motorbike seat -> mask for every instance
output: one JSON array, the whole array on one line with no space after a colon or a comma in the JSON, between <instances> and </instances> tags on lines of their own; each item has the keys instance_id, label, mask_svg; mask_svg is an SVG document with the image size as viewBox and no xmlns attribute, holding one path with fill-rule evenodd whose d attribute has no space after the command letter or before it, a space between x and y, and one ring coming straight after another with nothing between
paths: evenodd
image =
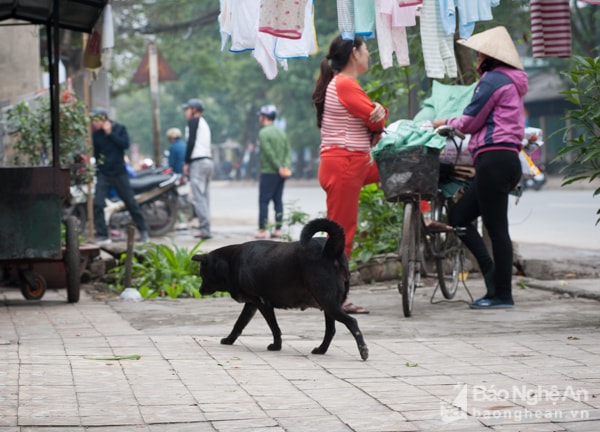
<instances>
[{"instance_id":1,"label":"motorbike seat","mask_svg":"<svg viewBox=\"0 0 600 432\"><path fill-rule=\"evenodd\" d=\"M177 176L173 175L154 174L151 174L140 177L135 177L130 179L130 183L135 194L146 192L150 190L165 186L165 185L170 184L176 185Z\"/></svg>"}]
</instances>

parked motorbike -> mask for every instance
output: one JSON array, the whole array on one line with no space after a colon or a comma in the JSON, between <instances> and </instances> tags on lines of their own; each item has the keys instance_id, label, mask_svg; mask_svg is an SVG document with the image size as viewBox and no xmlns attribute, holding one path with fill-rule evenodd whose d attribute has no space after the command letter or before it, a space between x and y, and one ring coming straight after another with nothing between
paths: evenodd
<instances>
[{"instance_id":1,"label":"parked motorbike","mask_svg":"<svg viewBox=\"0 0 600 432\"><path fill-rule=\"evenodd\" d=\"M177 218L179 196L177 191L179 176L173 173L153 172L129 179L134 192L136 201L140 207L148 228L148 234L153 237L163 236L173 229ZM65 212L76 217L79 223L79 232L85 235L88 218L86 185L71 185L71 204ZM128 224L132 223L132 219L123 202L117 197L106 199L106 206L104 210L104 214L107 225L110 229L124 230Z\"/></svg>"},{"instance_id":2,"label":"parked motorbike","mask_svg":"<svg viewBox=\"0 0 600 432\"><path fill-rule=\"evenodd\" d=\"M523 173L521 183L522 190L531 189L539 191L546 182L546 176L542 165L536 164L532 158L535 152L539 152L541 147L544 143L542 139L543 133L542 129L530 127L525 128L525 135L523 141L523 149L520 156L523 169Z\"/></svg>"}]
</instances>

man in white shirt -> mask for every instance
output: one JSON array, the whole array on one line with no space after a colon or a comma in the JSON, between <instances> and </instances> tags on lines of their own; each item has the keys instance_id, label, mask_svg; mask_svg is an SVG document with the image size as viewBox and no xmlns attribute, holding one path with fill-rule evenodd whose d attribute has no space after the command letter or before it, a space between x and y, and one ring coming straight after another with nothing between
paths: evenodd
<instances>
[{"instance_id":1,"label":"man in white shirt","mask_svg":"<svg viewBox=\"0 0 600 432\"><path fill-rule=\"evenodd\" d=\"M209 190L210 179L214 173L214 164L211 153L211 132L208 124L202 116L204 109L203 103L198 99L191 99L183 105L187 121L186 132L187 146L183 174L189 178L194 208L199 221L199 230L193 237L204 239L211 239L210 223Z\"/></svg>"}]
</instances>

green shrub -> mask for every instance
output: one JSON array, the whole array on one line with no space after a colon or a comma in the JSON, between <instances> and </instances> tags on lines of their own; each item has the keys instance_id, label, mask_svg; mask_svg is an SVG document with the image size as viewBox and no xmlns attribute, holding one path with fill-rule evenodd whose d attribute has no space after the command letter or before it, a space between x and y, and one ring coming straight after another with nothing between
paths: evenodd
<instances>
[{"instance_id":1,"label":"green shrub","mask_svg":"<svg viewBox=\"0 0 600 432\"><path fill-rule=\"evenodd\" d=\"M355 269L358 264L370 261L373 256L378 255L398 252L399 243L402 227L403 208L401 204L387 202L384 197L383 191L375 184L364 186L360 194L358 222L351 258L351 267Z\"/></svg>"},{"instance_id":2,"label":"green shrub","mask_svg":"<svg viewBox=\"0 0 600 432\"><path fill-rule=\"evenodd\" d=\"M198 263L190 259L199 251L202 241L189 250L175 245L170 246L165 244L149 243L143 246L140 253L132 259L132 285L138 289L143 298L167 297L172 298L186 297L191 298L201 298L199 290L202 281L200 276ZM125 255L122 255L120 264L110 271L117 276L117 284L110 287L120 293L125 287L121 284L125 273ZM208 297L227 296L223 293L216 293Z\"/></svg>"},{"instance_id":3,"label":"green shrub","mask_svg":"<svg viewBox=\"0 0 600 432\"><path fill-rule=\"evenodd\" d=\"M560 149L554 161L560 160L568 164L562 169L565 174L563 186L574 182L586 180L590 182L600 177L600 106L598 102L600 98L600 57L593 58L587 57L573 57L574 66L572 71L562 73L571 83L570 89L562 94L567 94L567 100L574 104L575 108L568 110L565 119L568 125L558 132L564 133L566 145ZM600 195L600 187L594 190L593 196ZM596 213L600 215L600 208ZM600 216L596 224L600 223Z\"/></svg>"}]
</instances>

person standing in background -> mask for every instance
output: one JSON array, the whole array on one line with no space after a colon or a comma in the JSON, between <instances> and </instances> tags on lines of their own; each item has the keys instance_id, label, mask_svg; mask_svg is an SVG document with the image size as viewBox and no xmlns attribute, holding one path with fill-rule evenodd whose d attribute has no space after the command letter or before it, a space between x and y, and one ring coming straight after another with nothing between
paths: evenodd
<instances>
[{"instance_id":1,"label":"person standing in background","mask_svg":"<svg viewBox=\"0 0 600 432\"><path fill-rule=\"evenodd\" d=\"M357 226L360 192L363 186L380 181L376 164L371 160L370 151L373 134L382 133L389 110L380 104L372 101L358 83L358 77L369 69L369 53L365 43L359 36L348 41L337 35L331 43L326 57L321 62L320 71L312 97L317 116L317 125L321 132L320 156L321 160L318 175L320 184L326 193L327 218L335 221L343 227L346 236L345 253L350 258ZM343 309L348 313L369 313L363 308L346 302Z\"/></svg>"},{"instance_id":2,"label":"person standing in background","mask_svg":"<svg viewBox=\"0 0 600 432\"><path fill-rule=\"evenodd\" d=\"M177 174L183 174L183 167L185 158L186 150L186 144L182 138L182 131L178 128L171 128L167 130L166 135L170 143L169 151L168 164L170 168L172 168L173 172Z\"/></svg>"},{"instance_id":3,"label":"person standing in background","mask_svg":"<svg viewBox=\"0 0 600 432\"><path fill-rule=\"evenodd\" d=\"M104 244L111 242L104 215L105 201L112 189L114 189L127 208L139 232L141 242L148 242L148 233L146 224L140 208L135 199L134 193L131 187L125 161L125 152L130 146L129 136L125 126L110 120L106 110L99 108L95 108L91 112L93 152L96 163L96 173L97 179L94 198L94 223L96 235L95 243Z\"/></svg>"},{"instance_id":4,"label":"person standing in background","mask_svg":"<svg viewBox=\"0 0 600 432\"><path fill-rule=\"evenodd\" d=\"M261 127L258 137L260 162L259 195L259 229L253 238L260 239L266 238L266 228L268 220L268 205L273 200L275 215L275 229L271 234L271 238L280 238L283 218L283 203L282 199L285 181L291 174L291 148L285 132L274 125L274 121L277 115L277 110L275 105L270 104L262 106L259 112L259 120Z\"/></svg>"},{"instance_id":5,"label":"person standing in background","mask_svg":"<svg viewBox=\"0 0 600 432\"><path fill-rule=\"evenodd\" d=\"M214 164L211 151L211 133L209 125L203 117L204 106L200 100L193 98L183 105L187 122L186 131L187 145L183 170L184 175L189 177L190 184L195 211L199 222L199 230L193 237L204 239L212 239L209 199L210 181L214 172Z\"/></svg>"}]
</instances>

